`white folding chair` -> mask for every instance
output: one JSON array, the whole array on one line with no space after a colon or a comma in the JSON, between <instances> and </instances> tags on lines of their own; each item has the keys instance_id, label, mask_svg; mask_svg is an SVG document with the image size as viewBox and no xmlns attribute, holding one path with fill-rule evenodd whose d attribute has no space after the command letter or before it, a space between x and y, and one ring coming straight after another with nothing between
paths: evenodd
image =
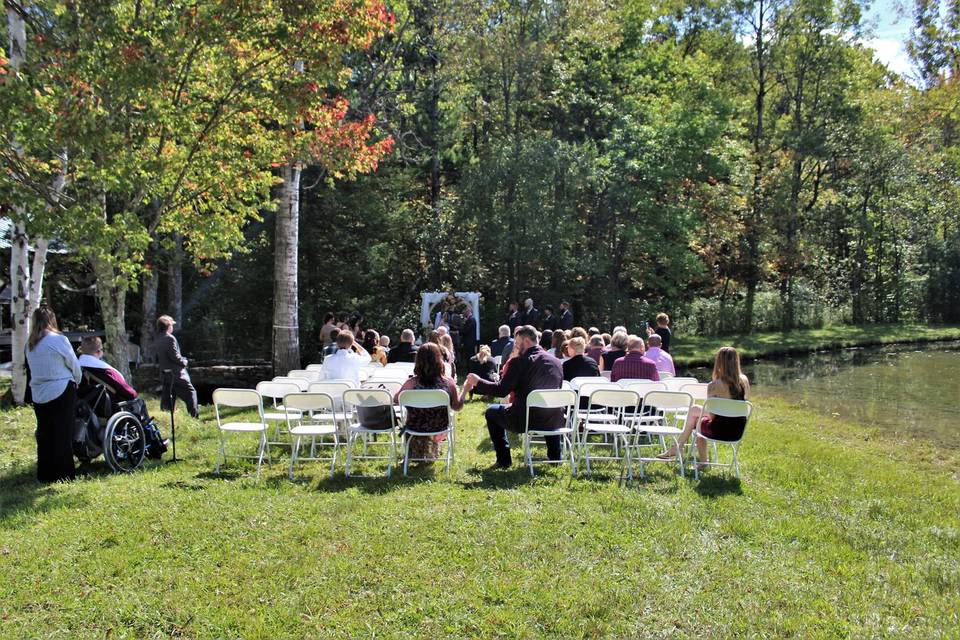
<instances>
[{"instance_id":1,"label":"white folding chair","mask_svg":"<svg viewBox=\"0 0 960 640\"><path fill-rule=\"evenodd\" d=\"M291 384L297 386L300 391L305 391L309 388L310 381L303 377L277 376L272 379L272 382Z\"/></svg>"},{"instance_id":2,"label":"white folding chair","mask_svg":"<svg viewBox=\"0 0 960 640\"><path fill-rule=\"evenodd\" d=\"M433 461L426 458L410 459L409 450L412 437L435 437L446 434L446 462L445 471L448 475L454 458L455 415L450 409L450 398L447 392L442 390L407 390L400 393L398 400L404 414L404 426L402 436L402 444L404 451L403 475L408 475L408 466L410 461ZM409 419L411 409L426 409L441 407L446 408L448 415L448 429L438 432L422 432L409 429L406 424Z\"/></svg>"},{"instance_id":3,"label":"white folding chair","mask_svg":"<svg viewBox=\"0 0 960 640\"><path fill-rule=\"evenodd\" d=\"M568 454L572 475L577 474L572 437L574 433L572 414L577 401L577 394L571 390L540 390L531 392L528 396L523 440L524 454L532 477L534 473L533 463L552 464L564 464L564 460L539 459L535 461L532 456L532 437L537 436L547 437L556 436L561 438L564 451ZM538 429L535 425L531 426L530 409L553 409L562 411L563 421L563 427L558 429Z\"/></svg>"},{"instance_id":4,"label":"white folding chair","mask_svg":"<svg viewBox=\"0 0 960 640\"><path fill-rule=\"evenodd\" d=\"M345 474L351 478L353 459L378 460L387 460L386 477L390 476L396 463L397 449L397 440L396 417L393 406L393 396L387 391L380 389L351 389L343 393L344 409L349 412L347 451ZM384 428L372 428L364 425L359 414L362 409L372 411L378 408L383 408L383 419L388 421ZM377 446L388 445L388 455L368 455L367 450L368 446ZM358 456L353 453L354 447L358 439L362 441L364 452ZM377 435L385 435L389 438L383 443L376 440Z\"/></svg>"},{"instance_id":5,"label":"white folding chair","mask_svg":"<svg viewBox=\"0 0 960 640\"><path fill-rule=\"evenodd\" d=\"M652 456L644 456L642 448L646 446L658 446L661 453L666 449L666 439L670 438L678 452L676 458L681 476L684 476L682 451L678 439L682 432L693 401L692 395L685 393L653 390L647 392L642 401L641 415L633 420L632 461L640 463L640 478L645 477L645 464L649 462L670 462L674 461ZM652 438L656 436L656 441L641 442L644 433Z\"/></svg>"},{"instance_id":6,"label":"white folding chair","mask_svg":"<svg viewBox=\"0 0 960 640\"><path fill-rule=\"evenodd\" d=\"M709 383L689 383L681 386L679 391L685 393L689 393L693 398L695 404L703 406L702 405L708 397L708 393Z\"/></svg>"},{"instance_id":7,"label":"white folding chair","mask_svg":"<svg viewBox=\"0 0 960 640\"><path fill-rule=\"evenodd\" d=\"M415 363L409 362L395 362L393 363L389 363L383 368L388 370L401 369L408 371L410 373L412 373L415 367Z\"/></svg>"},{"instance_id":8,"label":"white folding chair","mask_svg":"<svg viewBox=\"0 0 960 640\"><path fill-rule=\"evenodd\" d=\"M610 381L602 376L579 376L573 378L570 382L572 387L575 391L579 390L581 384L586 383L607 383Z\"/></svg>"},{"instance_id":9,"label":"white folding chair","mask_svg":"<svg viewBox=\"0 0 960 640\"><path fill-rule=\"evenodd\" d=\"M314 416L314 420L324 422L330 422L338 426L340 435L346 436L347 422L346 414L343 403L343 396L346 391L356 386L352 381L344 380L325 380L321 382L314 382L309 385L308 392L315 393L325 393L331 396L334 401L334 411L329 413L319 413Z\"/></svg>"},{"instance_id":10,"label":"white folding chair","mask_svg":"<svg viewBox=\"0 0 960 640\"><path fill-rule=\"evenodd\" d=\"M288 410L282 404L283 398L289 394L300 392L304 390L298 383L289 381L296 379L281 380L279 381L261 382L257 384L256 390L264 399L269 401L271 406L265 408L264 418L267 423L274 423L273 438L268 440L268 445L289 445L290 443L280 439L282 434L281 428L286 425ZM300 418L298 410L289 410L294 414L294 418Z\"/></svg>"},{"instance_id":11,"label":"white folding chair","mask_svg":"<svg viewBox=\"0 0 960 640\"><path fill-rule=\"evenodd\" d=\"M598 407L603 413L586 413L580 429L579 457L586 462L587 475L591 476L591 460L613 460L621 462L621 478L624 468L628 474L628 478L632 480L632 466L630 462L629 437L633 430L625 418L626 411L636 412L640 402L638 394L633 391L616 388L594 390L589 397L591 407ZM611 448L611 456L591 456L590 449L599 446ZM590 442L590 436L603 436L603 442Z\"/></svg>"},{"instance_id":12,"label":"white folding chair","mask_svg":"<svg viewBox=\"0 0 960 640\"><path fill-rule=\"evenodd\" d=\"M694 446L693 459L695 479L699 479L699 465L729 467L734 467L735 477L740 478L738 449L753 409L752 402L713 397L706 400L702 409L695 431L695 440L703 440L712 446L713 455L711 460L709 447L707 454L707 460L703 461L698 460L698 454ZM745 422L743 435L735 441L711 439L700 432L701 422L709 413L717 417L738 418L743 418ZM731 446L733 453L732 463L720 463L717 448L718 444Z\"/></svg>"},{"instance_id":13,"label":"white folding chair","mask_svg":"<svg viewBox=\"0 0 960 640\"><path fill-rule=\"evenodd\" d=\"M318 382L322 380L322 374L320 371L304 369L302 370L292 370L288 372L287 377L294 378L304 378L311 382Z\"/></svg>"},{"instance_id":14,"label":"white folding chair","mask_svg":"<svg viewBox=\"0 0 960 640\"><path fill-rule=\"evenodd\" d=\"M294 439L291 451L289 470L289 476L292 481L294 465L297 460L330 461L330 477L334 474L339 443L335 419L336 410L334 400L329 394L314 392L301 392L286 395L283 399L283 405L288 409L287 416L288 431ZM302 438L311 438L309 456L300 456ZM317 457L317 447L332 447L331 457ZM314 420L315 416L334 414L334 422ZM290 410L294 409L301 414L295 418ZM332 438L332 442L326 442L326 438Z\"/></svg>"},{"instance_id":15,"label":"white folding chair","mask_svg":"<svg viewBox=\"0 0 960 640\"><path fill-rule=\"evenodd\" d=\"M574 391L573 387L570 381L564 380L561 385L561 389L566 390Z\"/></svg>"},{"instance_id":16,"label":"white folding chair","mask_svg":"<svg viewBox=\"0 0 960 640\"><path fill-rule=\"evenodd\" d=\"M263 401L259 393L253 390L242 389L221 388L214 390L212 397L219 434L219 447L215 470L215 474L219 474L221 466L226 462L225 445L225 434L230 433L259 433L259 444L257 456L244 456L240 455L231 457L257 459L257 475L258 479L265 451L269 462L270 456L267 446L267 425L264 418ZM257 421L224 421L221 411L221 406L233 409L257 409Z\"/></svg>"},{"instance_id":17,"label":"white folding chair","mask_svg":"<svg viewBox=\"0 0 960 640\"><path fill-rule=\"evenodd\" d=\"M667 371L658 371L659 377L661 381L664 381L670 379L674 377L674 374Z\"/></svg>"},{"instance_id":18,"label":"white folding chair","mask_svg":"<svg viewBox=\"0 0 960 640\"><path fill-rule=\"evenodd\" d=\"M681 387L688 384L694 384L698 382L697 378L689 377L672 377L662 381L666 384L668 391L680 391Z\"/></svg>"},{"instance_id":19,"label":"white folding chair","mask_svg":"<svg viewBox=\"0 0 960 640\"><path fill-rule=\"evenodd\" d=\"M323 368L323 365L314 363L314 364L308 364L305 370L313 372L322 372Z\"/></svg>"},{"instance_id":20,"label":"white folding chair","mask_svg":"<svg viewBox=\"0 0 960 640\"><path fill-rule=\"evenodd\" d=\"M574 424L576 425L583 421L588 415L593 417L594 422L611 421L615 421L617 417L602 408L592 406L590 398L593 393L600 390L620 390L621 388L618 384L607 381L595 381L591 380L590 382L582 382L577 389L578 399L577 406L574 413Z\"/></svg>"}]
</instances>

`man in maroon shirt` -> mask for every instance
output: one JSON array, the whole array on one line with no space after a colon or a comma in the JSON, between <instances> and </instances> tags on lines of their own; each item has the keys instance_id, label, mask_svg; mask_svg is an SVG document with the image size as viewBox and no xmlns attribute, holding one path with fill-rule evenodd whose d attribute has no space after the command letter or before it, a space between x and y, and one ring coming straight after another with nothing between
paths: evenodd
<instances>
[{"instance_id":1,"label":"man in maroon shirt","mask_svg":"<svg viewBox=\"0 0 960 640\"><path fill-rule=\"evenodd\" d=\"M644 341L636 335L630 335L627 342L627 354L615 361L611 374L611 381L616 382L622 379L644 379L654 381L660 380L656 365L652 360L644 356Z\"/></svg>"}]
</instances>

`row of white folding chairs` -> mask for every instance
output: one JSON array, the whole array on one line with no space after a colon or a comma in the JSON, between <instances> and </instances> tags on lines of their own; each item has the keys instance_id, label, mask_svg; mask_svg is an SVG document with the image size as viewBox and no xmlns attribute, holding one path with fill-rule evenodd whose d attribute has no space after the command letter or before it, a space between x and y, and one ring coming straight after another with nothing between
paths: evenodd
<instances>
[{"instance_id":1,"label":"row of white folding chairs","mask_svg":"<svg viewBox=\"0 0 960 640\"><path fill-rule=\"evenodd\" d=\"M633 478L634 464L639 462L641 478L645 475L645 464L652 462L673 462L654 456L643 456L643 448L652 445L664 450L666 438L672 440L677 452L676 460L682 476L684 468L683 453L678 441L695 398L687 392L651 390L642 397L636 390L608 388L595 390L589 397L591 407L595 406L601 411L580 413L580 395L569 389L534 391L528 397L526 427L523 436L524 454L532 476L534 472L531 446L535 437L560 436L573 473L577 476L578 464L573 451L585 462L587 473L591 474L591 460L605 459L621 462L621 477L625 471L629 480ZM703 439L712 445L715 458L718 444L730 445L733 450L733 461L730 465L711 460L699 461L695 452L693 462L695 476L699 478L699 463L715 466L732 466L739 478L738 448L742 437L736 441L710 439L700 432L700 423L707 414L748 419L753 410L750 402L709 397L705 402L693 434L694 440ZM530 408L550 408L564 410L564 427L558 430L538 429L530 423ZM610 456L591 456L590 448L603 445L612 449ZM605 437L602 443L590 442L590 435ZM561 461L536 460L543 463L566 463Z\"/></svg>"},{"instance_id":2,"label":"row of white folding chairs","mask_svg":"<svg viewBox=\"0 0 960 640\"><path fill-rule=\"evenodd\" d=\"M314 383L317 390L301 391L292 385L270 382L260 383L257 390L241 389L216 389L213 395L215 414L220 435L220 444L216 466L217 474L226 458L224 433L259 433L260 443L256 456L233 456L256 458L258 478L264 455L270 460L270 444L291 445L290 478L297 460L330 460L333 475L341 434L347 437L346 475L351 476L353 458L388 460L386 475L390 475L396 463L398 425L403 422L406 412L394 412L394 393L382 388L352 388L352 383L331 381L327 383ZM424 433L405 428L402 438L404 476L408 471L409 462L420 460L409 458L410 439L417 436L434 437L446 434L446 473L453 462L455 417L450 408L449 396L441 390L408 390L399 394L398 403L400 409L446 407L449 417L448 430L438 433ZM223 421L220 407L257 409L258 422ZM366 428L357 414L359 409L385 408L382 417L384 428ZM389 451L387 456L366 455L367 446L379 442L369 436L386 435ZM268 437L268 425L271 421L284 423L293 442L279 440L279 423L275 430L273 442ZM330 458L316 456L317 446L334 447ZM310 456L301 456L300 451L303 438L310 438ZM352 451L358 439L362 440L363 454L355 456ZM265 400L273 404L272 410L265 406ZM346 425L345 434L340 425ZM329 437L333 442L324 442Z\"/></svg>"}]
</instances>

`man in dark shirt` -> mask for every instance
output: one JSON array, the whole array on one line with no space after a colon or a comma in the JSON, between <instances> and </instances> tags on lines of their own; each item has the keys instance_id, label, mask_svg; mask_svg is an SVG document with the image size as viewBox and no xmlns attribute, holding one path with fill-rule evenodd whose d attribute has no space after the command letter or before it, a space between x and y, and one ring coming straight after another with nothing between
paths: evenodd
<instances>
[{"instance_id":1,"label":"man in dark shirt","mask_svg":"<svg viewBox=\"0 0 960 640\"><path fill-rule=\"evenodd\" d=\"M509 441L506 434L507 429L520 434L525 430L527 396L533 391L543 389L559 389L562 384L562 367L560 361L539 346L537 332L533 326L525 325L518 329L515 338L523 353L513 361L498 384L482 380L475 374L468 375L464 387L465 392L475 389L478 394L501 397L513 392L515 397L512 405L491 405L485 413L488 430L496 452L497 466L508 469L512 463ZM564 427L563 411L559 409L533 409L530 414L531 422L539 429L555 429ZM559 436L545 437L549 460L561 460L561 440Z\"/></svg>"},{"instance_id":2,"label":"man in dark shirt","mask_svg":"<svg viewBox=\"0 0 960 640\"><path fill-rule=\"evenodd\" d=\"M533 326L534 328L539 330L540 326L540 312L534 305L534 301L529 298L524 301L524 311L521 315L521 324Z\"/></svg>"},{"instance_id":3,"label":"man in dark shirt","mask_svg":"<svg viewBox=\"0 0 960 640\"><path fill-rule=\"evenodd\" d=\"M575 337L568 340L567 347L572 356L562 363L564 381L570 381L577 377L599 377L600 375L598 364L594 359L584 355L586 345L582 337Z\"/></svg>"},{"instance_id":4,"label":"man in dark shirt","mask_svg":"<svg viewBox=\"0 0 960 640\"><path fill-rule=\"evenodd\" d=\"M186 368L188 364L188 360L182 356L177 339L172 335L175 322L169 315L162 315L157 319L156 326L157 331L156 346L159 367L161 372L170 371L172 375L172 380L165 376L163 393L161 397L161 409L170 409L171 383L173 393L185 403L189 413L193 418L198 416L197 394Z\"/></svg>"},{"instance_id":5,"label":"man in dark shirt","mask_svg":"<svg viewBox=\"0 0 960 640\"><path fill-rule=\"evenodd\" d=\"M516 328L522 324L522 318L520 313L518 310L518 304L515 302L510 302L506 322L507 326L509 326L511 335L515 330Z\"/></svg>"},{"instance_id":6,"label":"man in dark shirt","mask_svg":"<svg viewBox=\"0 0 960 640\"><path fill-rule=\"evenodd\" d=\"M559 327L559 319L554 314L552 306L547 305L544 309L543 323L542 327L544 331L550 330L551 331L556 331Z\"/></svg>"},{"instance_id":7,"label":"man in dark shirt","mask_svg":"<svg viewBox=\"0 0 960 640\"><path fill-rule=\"evenodd\" d=\"M563 301L560 306L561 312L559 320L559 328L563 330L569 330L573 328L574 324L574 320L572 312L568 301Z\"/></svg>"},{"instance_id":8,"label":"man in dark shirt","mask_svg":"<svg viewBox=\"0 0 960 640\"><path fill-rule=\"evenodd\" d=\"M461 334L461 343L464 353L464 359L468 360L476 353L477 347L477 325L476 320L473 316L472 310L468 307L464 313L464 319Z\"/></svg>"},{"instance_id":9,"label":"man in dark shirt","mask_svg":"<svg viewBox=\"0 0 960 640\"><path fill-rule=\"evenodd\" d=\"M413 331L409 329L404 329L401 335L399 344L395 347L391 348L387 356L388 363L404 362L413 363L416 358L417 348L414 344L415 337Z\"/></svg>"}]
</instances>

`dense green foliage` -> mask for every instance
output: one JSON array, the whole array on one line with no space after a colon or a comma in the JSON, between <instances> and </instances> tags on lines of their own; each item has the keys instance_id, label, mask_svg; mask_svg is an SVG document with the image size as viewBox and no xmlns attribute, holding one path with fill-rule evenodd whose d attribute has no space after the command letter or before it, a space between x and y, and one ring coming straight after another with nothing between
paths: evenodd
<instances>
[{"instance_id":1,"label":"dense green foliage","mask_svg":"<svg viewBox=\"0 0 960 640\"><path fill-rule=\"evenodd\" d=\"M714 471L698 484L659 466L645 482L618 487L615 472L570 481L568 470L549 470L531 481L525 469L494 471L478 401L460 415L457 463L448 480L439 469L419 469L411 479L328 479L317 466L303 466L298 482L288 482L282 460L266 467L259 483L236 465L224 479L211 476L217 439L208 409L200 422L178 415L181 462L126 476L104 475L99 465L91 478L43 488L33 482L33 413L25 408L0 415L0 637L88 638L511 637L952 637L960 624L960 557L957 544L960 504L956 454L919 443L899 444L869 430L766 399L743 447L743 482Z\"/></svg>"}]
</instances>

